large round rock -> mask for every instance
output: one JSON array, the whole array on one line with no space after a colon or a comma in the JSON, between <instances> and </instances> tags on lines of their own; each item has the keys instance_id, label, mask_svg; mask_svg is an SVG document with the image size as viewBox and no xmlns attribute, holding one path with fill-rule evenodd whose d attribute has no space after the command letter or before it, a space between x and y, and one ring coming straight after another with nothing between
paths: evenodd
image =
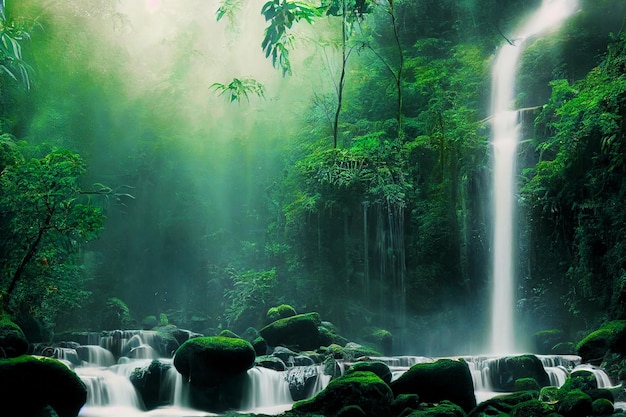
<instances>
[{"instance_id":1,"label":"large round rock","mask_svg":"<svg viewBox=\"0 0 626 417\"><path fill-rule=\"evenodd\" d=\"M319 330L321 324L321 320L318 313L312 313L302 314L284 318L275 321L269 324L260 330L260 334L267 342L271 346L284 346L299 350L313 350L319 348L324 341Z\"/></svg>"},{"instance_id":2,"label":"large round rock","mask_svg":"<svg viewBox=\"0 0 626 417\"><path fill-rule=\"evenodd\" d=\"M522 378L533 378L541 388L550 385L549 377L543 366L542 362L534 355L526 354L528 355L510 356L495 359L489 364L491 377L491 383L494 390L501 392L512 392L515 388L515 381Z\"/></svg>"},{"instance_id":3,"label":"large round rock","mask_svg":"<svg viewBox=\"0 0 626 417\"><path fill-rule=\"evenodd\" d=\"M85 385L75 373L62 363L54 359L25 355L16 358L6 359L0 359L0 415L14 416L26 416L35 415L47 407L52 407L59 417L76 417L86 401L87 393Z\"/></svg>"},{"instance_id":4,"label":"large round rock","mask_svg":"<svg viewBox=\"0 0 626 417\"><path fill-rule=\"evenodd\" d=\"M447 400L461 407L466 413L476 406L473 383L469 368L466 362L449 359L441 359L433 363L416 364L391 384L395 396L402 394L417 394L422 402L435 403Z\"/></svg>"},{"instance_id":5,"label":"large round rock","mask_svg":"<svg viewBox=\"0 0 626 417\"><path fill-rule=\"evenodd\" d=\"M185 380L196 386L214 386L219 384L222 378L244 373L254 365L256 355L254 349L250 343L242 339L216 336L217 337L200 337L189 340L182 344L175 354L174 365L183 376Z\"/></svg>"}]
</instances>

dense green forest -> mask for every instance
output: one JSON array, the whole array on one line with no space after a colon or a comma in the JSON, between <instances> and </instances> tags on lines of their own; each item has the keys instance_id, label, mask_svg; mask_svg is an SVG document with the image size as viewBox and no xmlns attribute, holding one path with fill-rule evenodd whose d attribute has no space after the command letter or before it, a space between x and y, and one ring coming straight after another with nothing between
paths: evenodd
<instances>
[{"instance_id":1,"label":"dense green forest","mask_svg":"<svg viewBox=\"0 0 626 417\"><path fill-rule=\"evenodd\" d=\"M66 330L107 328L106 305L129 310L127 327L139 326L144 316L165 314L171 324L209 334L225 327L238 332L261 324L268 308L285 302L302 312L316 311L355 340L379 329L393 333L396 353L448 354L483 350L489 311L491 232L489 117L490 67L496 50L540 0L324 0L320 3L232 0L217 1L7 0L0 17L0 260L0 286L3 304L27 330L40 323L42 337ZM524 52L516 101L523 110L523 140L519 148L518 295L517 312L523 334L551 328L563 328L572 340L607 319L626 319L626 143L626 36L622 31L626 16L626 2L619 0L580 0L580 9L559 31L532 41Z\"/></svg>"}]
</instances>

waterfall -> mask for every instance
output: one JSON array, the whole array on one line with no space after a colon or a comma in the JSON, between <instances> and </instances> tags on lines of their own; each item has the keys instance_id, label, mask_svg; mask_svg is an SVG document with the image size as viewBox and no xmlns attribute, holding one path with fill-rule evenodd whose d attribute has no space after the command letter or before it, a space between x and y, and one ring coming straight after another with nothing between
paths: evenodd
<instances>
[{"instance_id":1,"label":"waterfall","mask_svg":"<svg viewBox=\"0 0 626 417\"><path fill-rule=\"evenodd\" d=\"M516 191L515 182L515 159L519 133L518 111L514 110L515 83L519 60L528 38L558 27L576 8L576 0L544 0L539 8L512 38L499 49L492 71L492 96L491 123L492 127L494 200L492 292L491 352L499 354L513 353L516 349L514 329L515 290L514 245L514 226L515 211L514 196Z\"/></svg>"}]
</instances>

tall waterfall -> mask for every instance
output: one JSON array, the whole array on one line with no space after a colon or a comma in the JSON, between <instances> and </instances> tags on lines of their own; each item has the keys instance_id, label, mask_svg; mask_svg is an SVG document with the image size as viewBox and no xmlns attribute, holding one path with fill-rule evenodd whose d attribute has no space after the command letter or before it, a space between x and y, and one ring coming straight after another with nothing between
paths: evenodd
<instances>
[{"instance_id":1,"label":"tall waterfall","mask_svg":"<svg viewBox=\"0 0 626 417\"><path fill-rule=\"evenodd\" d=\"M497 55L492 72L492 105L491 114L493 155L494 211L493 237L492 296L491 351L497 354L514 353L516 348L514 325L515 296L514 237L514 226L515 211L514 196L516 191L515 180L515 159L519 133L518 111L514 110L515 83L519 60L527 39L546 31L557 28L577 7L577 0L543 0L541 6L501 48Z\"/></svg>"}]
</instances>

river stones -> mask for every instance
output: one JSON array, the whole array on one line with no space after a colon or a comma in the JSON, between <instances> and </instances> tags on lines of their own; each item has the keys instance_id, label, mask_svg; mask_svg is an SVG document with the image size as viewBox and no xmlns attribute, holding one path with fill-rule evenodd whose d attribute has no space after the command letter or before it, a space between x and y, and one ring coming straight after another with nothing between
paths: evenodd
<instances>
[{"instance_id":1,"label":"river stones","mask_svg":"<svg viewBox=\"0 0 626 417\"><path fill-rule=\"evenodd\" d=\"M427 363L417 364L413 366L396 380L391 383L391 387L395 395L404 394L417 394L422 402L435 403L447 400L459 406L467 413L477 405L474 393L473 382L469 368L464 360L441 359L433 363Z\"/></svg>"},{"instance_id":2,"label":"river stones","mask_svg":"<svg viewBox=\"0 0 626 417\"><path fill-rule=\"evenodd\" d=\"M35 415L47 407L52 407L59 417L76 417L87 399L87 390L80 378L64 364L57 360L49 358L24 355L19 357L6 359L0 359L0 415L26 416Z\"/></svg>"}]
</instances>

